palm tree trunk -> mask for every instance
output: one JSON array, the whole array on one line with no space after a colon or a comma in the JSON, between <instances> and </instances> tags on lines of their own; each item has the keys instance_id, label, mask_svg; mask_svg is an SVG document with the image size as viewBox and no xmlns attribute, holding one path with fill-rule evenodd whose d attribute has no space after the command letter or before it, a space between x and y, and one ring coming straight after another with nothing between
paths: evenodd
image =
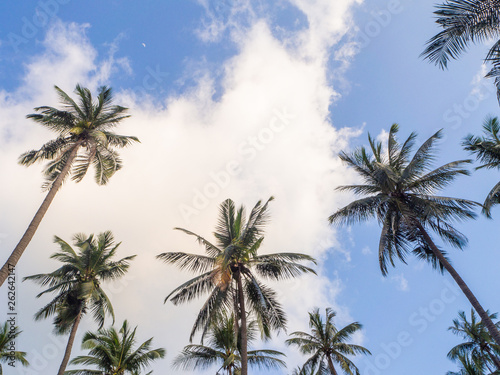
<instances>
[{"instance_id":1,"label":"palm tree trunk","mask_svg":"<svg viewBox=\"0 0 500 375\"><path fill-rule=\"evenodd\" d=\"M81 319L82 314L82 310L80 308L80 310L71 329L70 335L68 341L63 359L62 363L61 364L57 375L63 375L65 371L70 358L71 352L76 334L77 329Z\"/></svg>"},{"instance_id":2,"label":"palm tree trunk","mask_svg":"<svg viewBox=\"0 0 500 375\"><path fill-rule=\"evenodd\" d=\"M241 333L241 375L248 375L248 367L247 344L247 331L246 314L244 297L241 272L238 270L237 280L239 299L241 325L240 329Z\"/></svg>"},{"instance_id":3,"label":"palm tree trunk","mask_svg":"<svg viewBox=\"0 0 500 375\"><path fill-rule=\"evenodd\" d=\"M417 220L413 220L415 224L424 238L426 242L430 247L433 253L449 274L450 274L467 298L480 317L492 337L499 346L500 344L500 333L488 315L467 285L457 272L447 260L437 247L421 224Z\"/></svg>"},{"instance_id":4,"label":"palm tree trunk","mask_svg":"<svg viewBox=\"0 0 500 375\"><path fill-rule=\"evenodd\" d=\"M337 375L337 373L334 367L333 362L330 355L327 355L328 366L332 375Z\"/></svg>"},{"instance_id":5,"label":"palm tree trunk","mask_svg":"<svg viewBox=\"0 0 500 375\"><path fill-rule=\"evenodd\" d=\"M38 210L29 225L26 231L8 259L0 270L0 288L3 284L9 275L9 269L10 269L16 266L20 258L33 237L41 221L48 209L58 190L61 186L65 178L69 172L73 161L82 142L79 142L75 144L69 156L67 161L58 177L57 177Z\"/></svg>"}]
</instances>

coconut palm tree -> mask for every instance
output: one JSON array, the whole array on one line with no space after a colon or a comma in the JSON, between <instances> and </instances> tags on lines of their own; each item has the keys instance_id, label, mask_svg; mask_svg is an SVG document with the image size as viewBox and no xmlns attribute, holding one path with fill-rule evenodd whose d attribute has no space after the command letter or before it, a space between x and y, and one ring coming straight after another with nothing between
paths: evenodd
<instances>
[{"instance_id":1,"label":"coconut palm tree","mask_svg":"<svg viewBox=\"0 0 500 375\"><path fill-rule=\"evenodd\" d=\"M492 373L494 366L500 372L500 346L494 343L489 333L484 326L482 322L478 320L473 310L471 308L471 318L468 322L467 317L463 311L458 312L459 318L453 320L453 326L449 327L450 331L466 340L466 341L453 347L448 354L449 359L456 361L463 357L471 359L476 358L480 359L486 368ZM490 314L490 319L495 320L497 316L496 314ZM500 324L498 321L495 325L500 328Z\"/></svg>"},{"instance_id":2,"label":"coconut palm tree","mask_svg":"<svg viewBox=\"0 0 500 375\"><path fill-rule=\"evenodd\" d=\"M315 308L309 315L309 325L312 333L308 333L299 331L291 333L292 338L286 340L286 344L298 347L302 353L311 356L303 365L300 373L309 373L313 372L318 375L329 374L337 375L338 373L334 366L334 362L339 364L344 373L351 375L355 374L359 375L359 370L347 356L361 354L371 354L368 349L358 345L347 343L353 334L363 327L356 321L338 330L333 321L337 314L331 309L326 307L325 312L326 319L324 322L318 308Z\"/></svg>"},{"instance_id":3,"label":"coconut palm tree","mask_svg":"<svg viewBox=\"0 0 500 375\"><path fill-rule=\"evenodd\" d=\"M483 164L475 169L487 168L488 169L495 168L500 169L500 124L498 118L492 117L486 119L483 125L483 130L484 136L480 136L468 135L464 140L462 144L465 150L469 151L475 155L477 160ZM492 206L500 203L500 181L491 190L485 200L483 207L483 213L489 217L492 217L490 212Z\"/></svg>"},{"instance_id":4,"label":"coconut palm tree","mask_svg":"<svg viewBox=\"0 0 500 375\"><path fill-rule=\"evenodd\" d=\"M78 248L78 252L56 235L53 241L60 246L60 252L55 253L50 257L64 263L61 267L50 273L32 275L24 278L24 280L31 280L48 288L36 296L40 297L47 293L58 293L55 297L45 306L36 313L35 320L39 320L54 316L54 330L56 334L69 334L68 342L58 375L62 375L69 361L74 339L82 316L90 311L95 321L102 327L107 314L111 315L114 322L114 312L111 302L101 286L103 282L116 279L123 276L129 268L129 263L135 256L129 256L117 261L113 260L120 243L116 244L111 231L106 231L97 236L80 234L74 235L74 245Z\"/></svg>"},{"instance_id":5,"label":"coconut palm tree","mask_svg":"<svg viewBox=\"0 0 500 375\"><path fill-rule=\"evenodd\" d=\"M218 224L214 233L216 240L214 244L202 237L186 229L175 228L195 237L205 248L207 256L177 252L161 253L158 258L169 264L175 264L181 269L187 269L200 275L177 287L165 298L165 302L170 299L174 304L188 302L204 294L210 294L198 315L191 332L190 342L197 331L202 331L202 338L221 311L232 311L235 316L235 334L240 333L241 375L247 375L248 362L247 351L247 313L252 312L267 336L271 330L284 329L286 322L285 313L276 298L276 293L260 281L258 277L279 281L297 276L308 272L315 273L313 269L298 263L304 261L315 262L313 258L307 255L295 253L282 253L259 255L258 251L264 240L263 231L268 219L268 205L272 198L263 204L259 201L252 209L247 220L244 207L236 208L233 201L229 199L221 204Z\"/></svg>"},{"instance_id":6,"label":"coconut palm tree","mask_svg":"<svg viewBox=\"0 0 500 375\"><path fill-rule=\"evenodd\" d=\"M173 361L173 369L194 370L206 370L217 364L218 369L217 374L222 374L233 375L237 373L241 370L241 357L239 353L237 338L234 332L235 320L234 315L229 315L223 312L220 317L213 322L207 334L208 345L188 345L183 350ZM278 351L264 349L262 350L252 350L248 351L248 362L251 367L255 367L261 369L272 369L277 370L282 367L286 367L285 362L277 357L285 355ZM249 344L256 339L258 329L256 321L251 321L248 325L247 335Z\"/></svg>"},{"instance_id":7,"label":"coconut palm tree","mask_svg":"<svg viewBox=\"0 0 500 375\"><path fill-rule=\"evenodd\" d=\"M330 223L349 224L377 218L382 227L382 231L379 246L379 263L383 276L387 274L388 263L395 267L395 258L404 262L409 252L421 259L428 261L436 268L449 273L461 289L481 318L496 343L500 345L500 333L467 285L450 263L444 253L434 242L429 232L432 231L449 244L460 249L466 245L467 241L466 237L452 226L453 222L476 217L472 209L480 204L468 200L434 195L434 193L450 184L457 176L470 174L462 167L472 161L468 160L453 161L430 171L430 163L434 160L435 142L442 137L440 130L424 142L411 159L410 157L416 136L413 132L401 146L397 140L398 124L393 124L388 135L387 152L383 152L381 142L377 142L368 136L372 156L363 147L350 154L341 152L340 159L357 171L366 184L337 187L342 191L351 191L363 197L340 209L329 217Z\"/></svg>"},{"instance_id":8,"label":"coconut palm tree","mask_svg":"<svg viewBox=\"0 0 500 375\"><path fill-rule=\"evenodd\" d=\"M77 85L75 91L78 97L78 103L56 85L55 88L59 96L63 109L58 109L46 106L35 108L38 113L26 116L43 126L57 133L58 137L46 143L39 149L26 152L20 156L19 163L26 166L30 166L36 162L49 161L44 170L46 181L42 187L49 191L21 239L4 265L0 270L0 287L8 277L9 268L15 267L35 233L57 192L66 178L71 175L72 180L78 182L83 179L92 164L95 171L95 181L100 185L105 185L113 174L122 167L122 161L114 149L126 147L133 142L138 142L138 138L114 134L110 130L127 117L126 108L113 104L113 98L111 88L101 87L95 102L89 90Z\"/></svg>"},{"instance_id":9,"label":"coconut palm tree","mask_svg":"<svg viewBox=\"0 0 500 375\"><path fill-rule=\"evenodd\" d=\"M12 348L12 342L14 342L21 332L17 326L12 326L10 322L6 322L2 325L0 325L0 375L4 374L3 373L2 367L1 363L5 363L14 365L16 361L20 363L24 366L30 365L26 358L27 352L16 351L14 346Z\"/></svg>"},{"instance_id":10,"label":"coconut palm tree","mask_svg":"<svg viewBox=\"0 0 500 375\"><path fill-rule=\"evenodd\" d=\"M427 47L420 55L438 65L441 69L445 69L450 59L456 59L472 44L482 43L492 39L496 40L486 56L485 62L490 62L492 67L486 77L494 77L499 101L500 99L500 0L446 0L443 4L437 5L437 10L434 12L437 16L436 22L443 30L427 41Z\"/></svg>"},{"instance_id":11,"label":"coconut palm tree","mask_svg":"<svg viewBox=\"0 0 500 375\"><path fill-rule=\"evenodd\" d=\"M71 361L70 365L87 365L96 366L96 370L85 369L77 370L68 370L63 374L67 375L124 375L128 374L133 375L138 375L141 371L146 369L150 366L152 362L165 357L166 352L164 348L151 349L153 337L137 346L135 338L137 327L131 330L126 319L118 332L113 326L108 329L101 329L96 333L90 332L86 332L82 341L82 349L89 349L89 354L76 357Z\"/></svg>"}]
</instances>

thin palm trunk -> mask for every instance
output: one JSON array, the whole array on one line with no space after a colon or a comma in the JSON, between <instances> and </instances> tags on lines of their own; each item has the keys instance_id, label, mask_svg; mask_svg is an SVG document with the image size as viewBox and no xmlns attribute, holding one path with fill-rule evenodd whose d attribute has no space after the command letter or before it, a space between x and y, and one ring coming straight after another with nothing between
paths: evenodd
<instances>
[{"instance_id":1,"label":"thin palm trunk","mask_svg":"<svg viewBox=\"0 0 500 375\"><path fill-rule=\"evenodd\" d=\"M241 375L248 375L248 367L247 344L247 329L246 316L244 296L242 282L242 278L241 273L242 272L238 271L237 278L239 301L241 325L240 329L241 333Z\"/></svg>"},{"instance_id":2,"label":"thin palm trunk","mask_svg":"<svg viewBox=\"0 0 500 375\"><path fill-rule=\"evenodd\" d=\"M334 365L330 355L328 353L327 355L327 359L329 368L332 375L337 375L337 373L334 367Z\"/></svg>"},{"instance_id":3,"label":"thin palm trunk","mask_svg":"<svg viewBox=\"0 0 500 375\"><path fill-rule=\"evenodd\" d=\"M61 364L57 375L63 375L66 369L68 362L69 362L72 349L77 330L79 324L81 319L82 314L82 310L80 310L71 329L70 335L69 337L62 363Z\"/></svg>"},{"instance_id":4,"label":"thin palm trunk","mask_svg":"<svg viewBox=\"0 0 500 375\"><path fill-rule=\"evenodd\" d=\"M40 223L47 211L56 194L70 170L71 166L81 144L79 141L74 147L69 156L67 161L58 177L57 177L42 203L29 225L27 229L19 242L8 259L0 270L0 288L3 284L9 275L9 269L16 266L19 260L33 237Z\"/></svg>"},{"instance_id":5,"label":"thin palm trunk","mask_svg":"<svg viewBox=\"0 0 500 375\"><path fill-rule=\"evenodd\" d=\"M500 333L492 321L475 296L464 281L457 272L447 260L442 253L437 247L421 224L416 220L413 221L436 257L449 274L450 274L467 298L480 317L492 337L499 346L500 344Z\"/></svg>"}]
</instances>

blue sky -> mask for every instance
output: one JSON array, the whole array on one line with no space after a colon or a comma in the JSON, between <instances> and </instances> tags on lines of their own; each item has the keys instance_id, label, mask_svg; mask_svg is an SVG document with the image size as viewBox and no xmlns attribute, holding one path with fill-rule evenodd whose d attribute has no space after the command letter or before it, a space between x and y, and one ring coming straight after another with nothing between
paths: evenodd
<instances>
[{"instance_id":1,"label":"blue sky","mask_svg":"<svg viewBox=\"0 0 500 375\"><path fill-rule=\"evenodd\" d=\"M95 233L110 229L121 242L121 255L139 254L125 280L109 287L119 322L128 318L144 339L154 336L155 345L167 348L167 358L152 367L159 374L181 374L170 369L170 363L187 341L198 303L179 307L162 303L167 293L191 276L155 261L154 256L164 251L202 251L187 237L170 229L178 225L209 237L215 222L219 203L229 197L248 206L273 194L277 198L271 205L272 218L263 251L296 251L311 254L319 259L319 276L274 285L288 312L289 332L307 329L307 310L331 306L339 312L339 325L359 320L365 327L356 340L371 350L374 356L354 359L363 375L442 374L455 368L445 355L458 340L446 331L459 310L469 311L468 301L454 288L451 279L412 259L381 277L376 252L380 230L376 222L340 229L330 227L325 218L352 198L333 189L356 180L354 173L340 164L336 153L366 144L366 132L382 137L394 121L401 125L401 139L416 131L421 142L442 127L444 134L437 163L470 157L460 148L461 139L470 132L479 133L484 117L496 114L498 106L491 81L486 80L481 66L486 46L473 47L444 72L418 57L428 39L437 32L432 14L434 1L393 0L379 2L355 0L226 1L90 1L50 0L0 4L0 172L9 179L0 188L0 246L6 259L42 199L40 167L22 168L15 163L20 153L44 144L52 135L24 119L37 105L57 105L53 84L70 93L77 82L94 89L103 84L113 87L118 102L130 108L132 116L118 131L140 137L141 144L122 151L125 166L106 187L97 187L89 177L80 184L69 183L59 193L18 267L18 277L52 270L58 265L47 257L57 250L51 242L53 234L69 240L76 232ZM498 298L490 291L499 283L496 220L479 219L460 226L471 242L465 252L451 251L454 264L485 307L497 312ZM19 324L24 331L17 346L29 353L34 368L14 370L19 374L54 373L62 357L61 338L52 337L50 321L34 323L32 317L44 301L35 300L38 286L18 283ZM444 193L481 201L498 179L496 171L480 171L458 180ZM282 344L286 336L283 332L267 345L288 353L290 370L303 359ZM80 327L80 335L96 326L87 318ZM240 167L237 173L228 173L234 163ZM6 296L2 292L0 302L6 307ZM78 340L73 354L81 353Z\"/></svg>"}]
</instances>

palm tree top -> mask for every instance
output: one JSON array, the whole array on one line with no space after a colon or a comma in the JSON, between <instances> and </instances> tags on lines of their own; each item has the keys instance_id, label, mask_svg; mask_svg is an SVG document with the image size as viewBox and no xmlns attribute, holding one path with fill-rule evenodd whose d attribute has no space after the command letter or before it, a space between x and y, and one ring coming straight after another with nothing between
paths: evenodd
<instances>
[{"instance_id":1,"label":"palm tree top","mask_svg":"<svg viewBox=\"0 0 500 375\"><path fill-rule=\"evenodd\" d=\"M137 327L132 330L126 319L118 331L113 327L106 329L100 329L95 333L90 331L86 332L82 340L82 348L89 350L89 354L77 357L72 360L70 364L76 365L81 364L95 366L99 370L70 370L65 372L65 374L72 375L112 374L122 375L127 374L137 374L151 366L152 362L165 357L166 352L164 348L151 349L153 337L147 340L141 344L137 345L136 333Z\"/></svg>"},{"instance_id":2,"label":"palm tree top","mask_svg":"<svg viewBox=\"0 0 500 375\"><path fill-rule=\"evenodd\" d=\"M368 135L369 151L363 146L351 153L341 152L339 156L342 161L357 172L365 184L341 186L336 190L352 192L361 198L340 209L329 217L329 222L333 224L351 224L377 218L383 228L379 250L380 266L383 274L387 274L387 263L394 265L395 256L404 262L408 252L413 251L417 257L431 262L434 267L441 267L424 240L418 226L429 228L438 234L442 239L458 248L464 247L467 242L466 237L453 227L452 223L476 217L472 209L480 205L470 200L433 195L438 191L446 187L460 175L469 175L469 171L462 168L472 160L458 160L443 165L435 169L430 169L435 159L436 143L442 136L441 130L435 133L422 144L411 157L417 134L412 132L401 145L396 138L399 127L396 123L390 127L386 149L382 148L382 143ZM418 244L416 249L412 247L414 243Z\"/></svg>"},{"instance_id":3,"label":"palm tree top","mask_svg":"<svg viewBox=\"0 0 500 375\"><path fill-rule=\"evenodd\" d=\"M188 302L208 293L209 298L202 308L193 327L190 340L199 329L205 334L220 310L234 310L235 300L239 304L248 304L250 311L256 315L267 337L272 329L284 329L286 321L284 313L274 291L262 283L258 277L278 281L291 278L307 272L316 273L313 269L300 263L304 261L316 262L311 256L297 253L276 253L260 255L259 251L264 239L264 228L269 219L268 204L274 197L270 197L265 203L258 201L247 216L243 205L237 208L231 199L225 200L220 206L219 217L214 235L216 241L211 241L187 229L175 228L195 238L205 249L206 255L202 255L179 252L162 253L156 257L170 264L175 264L181 269L186 269L199 275L176 288L165 298L165 302L170 299L174 304ZM239 294L240 290L244 297Z\"/></svg>"},{"instance_id":4,"label":"palm tree top","mask_svg":"<svg viewBox=\"0 0 500 375\"><path fill-rule=\"evenodd\" d=\"M291 333L292 338L285 341L287 345L296 345L302 353L311 356L302 367L299 373L316 373L320 374L335 373L333 362L337 362L345 373L350 375L355 374L359 375L359 371L351 360L346 356L352 356L360 354L371 355L370 351L362 346L348 343L354 333L360 330L363 326L357 322L350 323L339 330L334 323L336 313L330 308L325 308L325 321L321 315L318 307L309 313L309 325L311 333L299 331Z\"/></svg>"},{"instance_id":5,"label":"palm tree top","mask_svg":"<svg viewBox=\"0 0 500 375\"><path fill-rule=\"evenodd\" d=\"M73 157L75 161L70 173L73 180L77 182L81 181L86 174L90 165L94 165L96 182L101 185L106 184L111 176L122 167L121 159L114 149L128 146L135 142L139 142L137 137L114 134L111 130L123 120L131 116L127 114L127 108L113 104L112 89L105 86L100 87L96 99L92 97L90 90L77 84L75 92L78 98L77 102L57 86L55 88L63 109L47 106L42 106L34 108L38 113L26 115L27 117L58 134L57 138L46 143L39 150L32 150L22 154L18 160L21 165L29 166L36 162L49 161L44 170L47 180L43 187L49 189L67 162L73 163L70 156L73 149L77 149L78 153Z\"/></svg>"},{"instance_id":6,"label":"palm tree top","mask_svg":"<svg viewBox=\"0 0 500 375\"><path fill-rule=\"evenodd\" d=\"M47 293L57 293L56 297L44 307L35 316L35 320L44 319L56 313L56 332L63 333L71 328L71 323L80 307L85 313L88 307L101 328L103 326L105 314L110 314L114 320L114 312L108 297L101 287L102 282L113 280L123 276L130 266L129 262L134 259L136 255L128 256L117 261L113 260L121 243L115 243L113 235L109 230L96 236L92 234L88 236L82 233L74 235L73 242L79 251L74 250L69 244L58 236L54 236L54 242L59 245L60 251L52 254L50 258L60 261L63 265L51 273L38 274L25 277L23 280L31 280L47 288L38 294L37 298ZM68 320L62 318L68 313ZM67 311L62 306L67 306Z\"/></svg>"}]
</instances>

